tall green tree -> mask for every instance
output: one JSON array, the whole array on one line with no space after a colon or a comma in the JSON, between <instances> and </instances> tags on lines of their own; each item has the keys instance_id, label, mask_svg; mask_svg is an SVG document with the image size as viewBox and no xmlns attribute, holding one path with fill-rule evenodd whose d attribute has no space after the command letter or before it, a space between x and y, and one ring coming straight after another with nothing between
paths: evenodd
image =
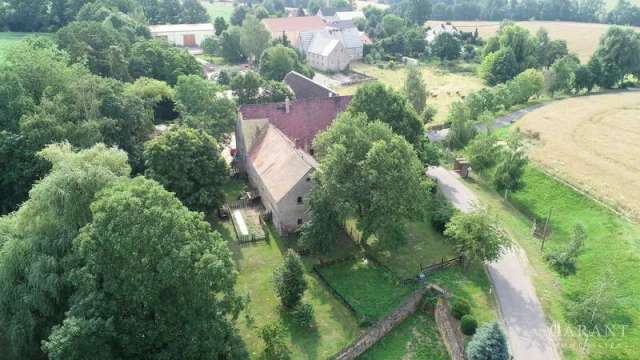
<instances>
[{"instance_id":1,"label":"tall green tree","mask_svg":"<svg viewBox=\"0 0 640 360\"><path fill-rule=\"evenodd\" d=\"M490 85L496 85L507 81L516 76L519 71L519 67L514 53L512 49L508 47L501 49L486 56L484 58L480 67L480 73L482 78Z\"/></svg>"},{"instance_id":2,"label":"tall green tree","mask_svg":"<svg viewBox=\"0 0 640 360\"><path fill-rule=\"evenodd\" d=\"M601 75L599 81L599 85L606 87L611 87L620 83L627 74L640 74L640 35L632 29L614 26L609 28L600 40L598 47L594 55L599 61L601 69Z\"/></svg>"},{"instance_id":3,"label":"tall green tree","mask_svg":"<svg viewBox=\"0 0 640 360\"><path fill-rule=\"evenodd\" d=\"M279 81L283 80L287 73L294 71L301 73L306 76L312 78L314 74L312 70L303 63L294 49L278 44L278 45L268 48L263 52L260 61L260 73L265 79Z\"/></svg>"},{"instance_id":4,"label":"tall green tree","mask_svg":"<svg viewBox=\"0 0 640 360\"><path fill-rule=\"evenodd\" d=\"M370 121L380 121L389 125L393 131L402 136L411 144L416 144L418 140L423 134L423 125L414 109L412 109L407 100L401 93L379 82L375 82L363 86L358 89L349 106L348 111L352 114L364 113Z\"/></svg>"},{"instance_id":5,"label":"tall green tree","mask_svg":"<svg viewBox=\"0 0 640 360\"><path fill-rule=\"evenodd\" d=\"M481 263L487 261L494 261L498 260L504 251L510 244L510 240L502 228L495 215L491 214L486 209L477 209L469 213L456 213L451 219L445 228L444 234L453 241L457 253L464 258L465 269L472 263Z\"/></svg>"},{"instance_id":6,"label":"tall green tree","mask_svg":"<svg viewBox=\"0 0 640 360\"><path fill-rule=\"evenodd\" d=\"M198 0L183 0L182 5L181 22L188 24L205 23L209 23L210 19L206 9L204 7Z\"/></svg>"},{"instance_id":7,"label":"tall green tree","mask_svg":"<svg viewBox=\"0 0 640 360\"><path fill-rule=\"evenodd\" d=\"M50 359L78 360L97 356L101 359L135 358L244 359L248 356L232 321L239 313L242 303L233 290L237 276L229 249L219 234L213 231L201 214L189 211L171 194L154 181L140 177L119 181L104 189L92 204L90 215L93 220L74 241L74 249L82 261L72 279L77 291L70 303L71 307L62 323L55 328L43 346Z\"/></svg>"},{"instance_id":8,"label":"tall green tree","mask_svg":"<svg viewBox=\"0 0 640 360\"><path fill-rule=\"evenodd\" d=\"M258 62L263 52L268 46L271 36L270 32L266 28L262 22L252 15L248 15L244 20L240 31L240 47L244 55L250 62L254 63Z\"/></svg>"},{"instance_id":9,"label":"tall green tree","mask_svg":"<svg viewBox=\"0 0 640 360\"><path fill-rule=\"evenodd\" d=\"M156 180L168 190L174 193L186 206L195 211L211 212L221 206L224 201L223 185L228 182L229 174L228 167L221 155L218 143L209 135L203 132L188 128L180 127L171 130L146 143L144 153L146 176Z\"/></svg>"},{"instance_id":10,"label":"tall green tree","mask_svg":"<svg viewBox=\"0 0 640 360\"><path fill-rule=\"evenodd\" d=\"M459 58L461 54L462 44L460 40L454 35L447 32L443 32L438 34L431 45L432 53L436 56L442 60L453 60Z\"/></svg>"},{"instance_id":11,"label":"tall green tree","mask_svg":"<svg viewBox=\"0 0 640 360\"><path fill-rule=\"evenodd\" d=\"M522 145L522 135L518 132L514 132L507 141L507 146L504 147L494 174L494 185L499 192L504 192L506 198L509 192L517 191L524 185L522 179L528 159Z\"/></svg>"},{"instance_id":12,"label":"tall green tree","mask_svg":"<svg viewBox=\"0 0 640 360\"><path fill-rule=\"evenodd\" d=\"M507 340L497 321L494 321L478 328L472 339L467 346L466 353L468 360L509 360L510 358Z\"/></svg>"},{"instance_id":13,"label":"tall green tree","mask_svg":"<svg viewBox=\"0 0 640 360\"><path fill-rule=\"evenodd\" d=\"M69 308L68 303L75 288L69 277L75 268L74 253L72 247L72 241L83 227L92 221L92 215L89 208L97 193L110 184L130 174L126 153L100 145L75 153L69 144L61 145L51 145L39 154L52 164L52 171L32 188L29 198L15 214L1 218L0 222L10 221L9 227L0 228L0 237L7 239L0 252L0 321L3 325L1 331L9 343L9 347L3 351L6 356L18 359L41 358L40 342L48 338L53 326L60 324Z\"/></svg>"},{"instance_id":14,"label":"tall green tree","mask_svg":"<svg viewBox=\"0 0 640 360\"><path fill-rule=\"evenodd\" d=\"M418 114L422 114L426 105L426 99L428 94L422 73L418 67L413 66L409 66L406 72L403 91L406 97Z\"/></svg>"},{"instance_id":15,"label":"tall green tree","mask_svg":"<svg viewBox=\"0 0 640 360\"><path fill-rule=\"evenodd\" d=\"M549 70L553 72L552 81L547 86L548 89L552 94L556 92L569 92L572 90L575 79L575 73L579 66L579 59L575 56L566 56L555 61Z\"/></svg>"},{"instance_id":16,"label":"tall green tree","mask_svg":"<svg viewBox=\"0 0 640 360\"><path fill-rule=\"evenodd\" d=\"M482 173L495 165L500 149L497 143L497 139L491 132L483 132L474 138L469 144L466 149L470 163L474 171Z\"/></svg>"},{"instance_id":17,"label":"tall green tree","mask_svg":"<svg viewBox=\"0 0 640 360\"><path fill-rule=\"evenodd\" d=\"M292 309L301 302L304 292L308 286L305 278L304 277L304 268L298 254L294 250L289 249L284 258L284 262L281 267L277 268L274 272L274 286L276 294L279 298L283 306L288 309Z\"/></svg>"},{"instance_id":18,"label":"tall green tree","mask_svg":"<svg viewBox=\"0 0 640 360\"><path fill-rule=\"evenodd\" d=\"M423 167L413 147L402 137L393 133L389 126L379 121L370 122L364 114L343 113L328 130L317 137L314 146L321 163L316 175L318 191L324 192L342 221L351 218L356 218L365 243L371 235L375 235L382 241L393 243L403 242L405 234L405 224L407 220L424 218L424 204L429 201L429 190L432 184L423 174ZM312 206L311 211L316 211Z\"/></svg>"},{"instance_id":19,"label":"tall green tree","mask_svg":"<svg viewBox=\"0 0 640 360\"><path fill-rule=\"evenodd\" d=\"M215 18L214 23L215 32L216 36L220 36L228 27L228 25L225 20L224 17L219 16Z\"/></svg>"},{"instance_id":20,"label":"tall green tree","mask_svg":"<svg viewBox=\"0 0 640 360\"><path fill-rule=\"evenodd\" d=\"M144 40L136 42L132 47L129 62L129 69L132 78L146 77L164 81L171 85L175 85L178 78L182 75L202 75L202 70L201 65L186 50L177 48L159 40Z\"/></svg>"},{"instance_id":21,"label":"tall green tree","mask_svg":"<svg viewBox=\"0 0 640 360\"><path fill-rule=\"evenodd\" d=\"M233 63L237 63L245 59L242 49L241 44L241 36L242 32L240 28L236 26L233 26L228 29L222 33L220 42L221 52L222 57L227 61Z\"/></svg>"}]
</instances>

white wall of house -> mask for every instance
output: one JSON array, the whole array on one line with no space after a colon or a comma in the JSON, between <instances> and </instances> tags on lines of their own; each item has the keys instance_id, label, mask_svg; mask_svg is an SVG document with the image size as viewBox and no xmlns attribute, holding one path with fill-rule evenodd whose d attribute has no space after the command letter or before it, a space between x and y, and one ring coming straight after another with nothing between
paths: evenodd
<instances>
[{"instance_id":1,"label":"white wall of house","mask_svg":"<svg viewBox=\"0 0 640 360\"><path fill-rule=\"evenodd\" d=\"M179 25L163 25L151 26L150 29L151 34L154 38L166 41L177 46L195 46L200 47L205 38L215 36L215 31L212 25L208 24L198 24L190 25L186 24L182 25L178 24Z\"/></svg>"},{"instance_id":2,"label":"white wall of house","mask_svg":"<svg viewBox=\"0 0 640 360\"><path fill-rule=\"evenodd\" d=\"M340 44L335 47L333 51L326 56L310 52L307 55L307 61L309 65L318 70L322 71L337 72L345 70L348 66L351 60L349 52Z\"/></svg>"},{"instance_id":3,"label":"white wall of house","mask_svg":"<svg viewBox=\"0 0 640 360\"><path fill-rule=\"evenodd\" d=\"M275 215L273 218L274 224L282 233L289 233L298 229L304 222L308 221L307 204L308 197L312 187L311 177L314 171L313 168L303 177L297 183L277 204L278 214L277 221Z\"/></svg>"}]
</instances>

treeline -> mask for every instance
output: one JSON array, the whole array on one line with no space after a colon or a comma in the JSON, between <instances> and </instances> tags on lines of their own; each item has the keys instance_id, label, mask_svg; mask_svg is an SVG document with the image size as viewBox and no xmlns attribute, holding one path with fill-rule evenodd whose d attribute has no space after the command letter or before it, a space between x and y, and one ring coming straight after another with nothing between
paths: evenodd
<instances>
[{"instance_id":1,"label":"treeline","mask_svg":"<svg viewBox=\"0 0 640 360\"><path fill-rule=\"evenodd\" d=\"M231 129L235 115L235 101L216 95L223 87L203 79L201 67L188 52L150 38L142 26L128 15L106 5L107 1L98 1L83 7L78 16L79 21L74 21L59 30L54 36L27 38L15 46L0 65L0 159L4 170L0 175L0 213L14 211L26 198L33 184L49 171L49 164L36 154L45 146L52 143L67 142L78 148L86 148L98 143L116 146L127 152L131 168L136 175L146 170L143 154L144 143L151 137L156 123L176 122L202 130L214 138Z\"/></svg>"},{"instance_id":2,"label":"treeline","mask_svg":"<svg viewBox=\"0 0 640 360\"><path fill-rule=\"evenodd\" d=\"M501 21L506 19L515 20L538 20L557 21L599 22L624 25L640 25L640 7L631 3L627 0L619 0L615 8L607 12L605 0L495 0L473 1L434 0L430 18L441 20L482 20Z\"/></svg>"},{"instance_id":3,"label":"treeline","mask_svg":"<svg viewBox=\"0 0 640 360\"><path fill-rule=\"evenodd\" d=\"M94 13L102 7L114 8L142 23L156 24L173 23L205 23L210 21L207 11L198 0L7 0L0 3L0 31L41 32L55 31L73 21L78 17L86 17L82 11L89 11Z\"/></svg>"}]
</instances>

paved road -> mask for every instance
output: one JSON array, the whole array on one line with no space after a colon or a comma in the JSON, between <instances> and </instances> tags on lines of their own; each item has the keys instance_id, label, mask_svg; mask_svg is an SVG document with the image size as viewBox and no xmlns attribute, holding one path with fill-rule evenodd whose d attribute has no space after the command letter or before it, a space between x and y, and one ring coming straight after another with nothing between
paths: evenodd
<instances>
[{"instance_id":1,"label":"paved road","mask_svg":"<svg viewBox=\"0 0 640 360\"><path fill-rule=\"evenodd\" d=\"M546 323L543 310L537 296L531 280L529 263L523 250L516 246L502 256L500 260L486 265L495 290L502 319L505 326L511 353L515 360L556 360L560 359L552 334ZM441 167L430 167L426 173L431 177L436 179L445 196L459 209L464 212L473 211L479 201L474 193L465 186L456 174Z\"/></svg>"}]
</instances>

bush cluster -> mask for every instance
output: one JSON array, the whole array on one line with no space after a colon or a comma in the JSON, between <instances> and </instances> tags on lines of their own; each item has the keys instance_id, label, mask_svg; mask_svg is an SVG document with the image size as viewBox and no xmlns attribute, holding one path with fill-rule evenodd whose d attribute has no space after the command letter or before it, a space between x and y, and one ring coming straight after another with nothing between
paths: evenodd
<instances>
[{"instance_id":1,"label":"bush cluster","mask_svg":"<svg viewBox=\"0 0 640 360\"><path fill-rule=\"evenodd\" d=\"M467 301L458 299L454 301L451 307L451 313L455 318L459 320L464 316L470 314L471 310L469 303Z\"/></svg>"},{"instance_id":2,"label":"bush cluster","mask_svg":"<svg viewBox=\"0 0 640 360\"><path fill-rule=\"evenodd\" d=\"M465 335L471 336L471 335L475 334L478 324L476 319L472 316L472 315L469 314L462 316L460 325L462 333Z\"/></svg>"}]
</instances>

